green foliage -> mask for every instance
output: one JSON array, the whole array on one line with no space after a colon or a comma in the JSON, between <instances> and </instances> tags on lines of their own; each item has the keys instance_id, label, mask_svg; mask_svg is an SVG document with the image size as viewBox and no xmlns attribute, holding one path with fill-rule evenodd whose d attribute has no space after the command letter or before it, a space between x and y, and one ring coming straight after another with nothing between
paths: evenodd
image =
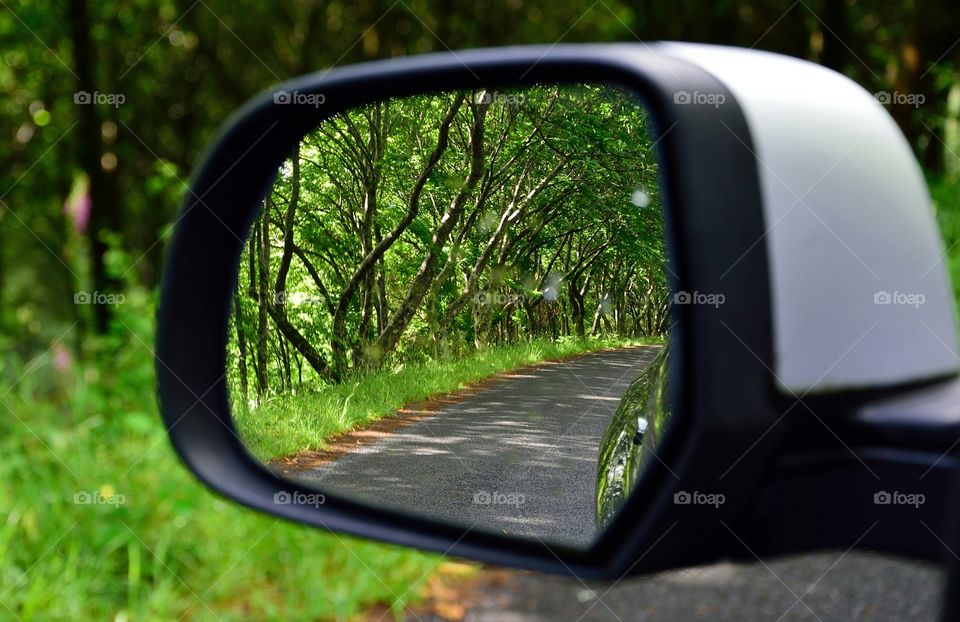
<instances>
[{"instance_id":1,"label":"green foliage","mask_svg":"<svg viewBox=\"0 0 960 622\"><path fill-rule=\"evenodd\" d=\"M318 388L370 371L452 355L468 356L488 346L575 336L655 337L665 332L668 310L659 168L648 112L629 94L611 87L568 85L414 96L377 103L341 113L309 133L277 175L241 260L230 348L230 386L246 398L255 377L257 398Z\"/></svg>"},{"instance_id":2,"label":"green foliage","mask_svg":"<svg viewBox=\"0 0 960 622\"><path fill-rule=\"evenodd\" d=\"M955 302L958 312L960 312L960 288L956 285L960 283L960 179L949 176L932 177L928 179L936 218L945 247L944 253L946 268L950 279L954 286Z\"/></svg>"},{"instance_id":3,"label":"green foliage","mask_svg":"<svg viewBox=\"0 0 960 622\"><path fill-rule=\"evenodd\" d=\"M0 619L45 620L235 620L346 619L371 602L391 603L397 611L420 596L420 588L440 560L436 557L324 533L257 514L216 497L190 476L173 454L156 413L151 353L153 308L148 296L132 295L119 307L115 326L107 336L84 342L91 362L64 359L59 346L24 366L21 378L4 376L0 425L0 505L4 510L0 533Z\"/></svg>"}]
</instances>

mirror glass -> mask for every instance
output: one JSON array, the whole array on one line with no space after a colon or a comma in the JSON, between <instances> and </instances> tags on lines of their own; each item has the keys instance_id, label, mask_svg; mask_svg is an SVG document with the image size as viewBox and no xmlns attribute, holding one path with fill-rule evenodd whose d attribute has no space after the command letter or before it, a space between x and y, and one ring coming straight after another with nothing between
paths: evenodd
<instances>
[{"instance_id":1,"label":"mirror glass","mask_svg":"<svg viewBox=\"0 0 960 622\"><path fill-rule=\"evenodd\" d=\"M663 196L651 116L632 94L613 87L582 84L437 93L386 100L335 115L308 133L278 171L240 260L227 357L229 383L236 429L251 453L278 475L317 491L311 495L276 494L275 503L322 504L330 494L480 529L585 547L604 529L655 456L669 422L666 343L673 297L664 239Z\"/></svg>"}]
</instances>

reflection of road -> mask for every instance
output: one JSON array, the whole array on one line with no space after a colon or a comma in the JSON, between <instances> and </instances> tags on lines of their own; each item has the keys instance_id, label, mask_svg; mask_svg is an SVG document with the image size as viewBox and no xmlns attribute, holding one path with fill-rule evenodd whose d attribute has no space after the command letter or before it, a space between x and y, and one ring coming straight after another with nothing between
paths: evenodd
<instances>
[{"instance_id":1,"label":"reflection of road","mask_svg":"<svg viewBox=\"0 0 960 622\"><path fill-rule=\"evenodd\" d=\"M596 465L600 439L628 384L637 377L658 351L651 346L594 353L513 374L482 392L450 406L385 438L321 467L296 476L322 490L492 530L521 535L534 535L571 544L591 542L594 530Z\"/></svg>"}]
</instances>

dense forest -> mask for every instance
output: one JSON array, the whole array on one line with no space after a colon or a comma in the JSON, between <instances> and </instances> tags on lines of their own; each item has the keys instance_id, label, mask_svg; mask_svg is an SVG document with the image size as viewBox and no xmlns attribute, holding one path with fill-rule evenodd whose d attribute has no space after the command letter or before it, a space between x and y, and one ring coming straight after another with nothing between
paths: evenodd
<instances>
[{"instance_id":1,"label":"dense forest","mask_svg":"<svg viewBox=\"0 0 960 622\"><path fill-rule=\"evenodd\" d=\"M0 160L9 181L0 190L0 339L12 362L38 355L69 328L68 346L75 352L87 336L106 333L117 313L116 305L74 305L77 291L117 294L133 287L153 288L158 284L166 240L187 180L204 145L229 112L260 90L301 73L369 59L489 45L591 41L688 40L753 47L806 58L846 73L873 93L891 93L889 108L931 174L957 173L958 122L956 62L960 56L956 27L960 6L945 0L926 2L733 0L706 4L697 0L664 3L615 0L600 3L495 1L481 4L375 1L355 3L326 0L280 3L161 0L125 0L108 4L71 0L54 6L31 2L10 4L0 12L4 46L0 75L0 127L5 127Z\"/></svg>"},{"instance_id":2,"label":"dense forest","mask_svg":"<svg viewBox=\"0 0 960 622\"><path fill-rule=\"evenodd\" d=\"M436 94L385 101L337 115L309 133L279 171L242 258L234 310L231 376L245 396L252 386L258 394L325 382L340 382L351 373L426 357L459 356L489 344L507 344L529 339L596 336L651 337L666 331L668 303L656 146L646 111L629 95L611 87L579 86L542 86L518 91L489 91Z\"/></svg>"}]
</instances>

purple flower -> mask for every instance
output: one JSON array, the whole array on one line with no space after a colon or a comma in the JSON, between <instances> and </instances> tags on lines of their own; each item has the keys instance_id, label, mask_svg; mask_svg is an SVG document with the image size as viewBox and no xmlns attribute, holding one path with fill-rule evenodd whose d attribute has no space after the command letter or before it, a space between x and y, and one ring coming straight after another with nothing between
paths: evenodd
<instances>
[{"instance_id":1,"label":"purple flower","mask_svg":"<svg viewBox=\"0 0 960 622\"><path fill-rule=\"evenodd\" d=\"M63 345L58 343L54 348L53 365L56 370L63 373L69 369L72 359L69 351Z\"/></svg>"},{"instance_id":2,"label":"purple flower","mask_svg":"<svg viewBox=\"0 0 960 622\"><path fill-rule=\"evenodd\" d=\"M64 212L71 221L77 234L85 233L89 221L92 204L89 193L88 184L76 184L74 189L64 204Z\"/></svg>"}]
</instances>

